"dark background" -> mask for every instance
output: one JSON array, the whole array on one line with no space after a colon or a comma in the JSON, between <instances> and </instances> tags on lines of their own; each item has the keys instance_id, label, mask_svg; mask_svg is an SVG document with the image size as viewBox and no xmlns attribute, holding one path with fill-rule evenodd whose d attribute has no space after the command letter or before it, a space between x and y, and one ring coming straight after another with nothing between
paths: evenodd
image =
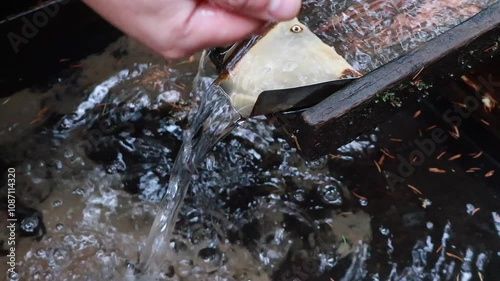
<instances>
[{"instance_id":1,"label":"dark background","mask_svg":"<svg viewBox=\"0 0 500 281\"><path fill-rule=\"evenodd\" d=\"M39 85L46 86L56 79L60 72L89 54L101 52L105 47L118 38L121 34L118 30L111 26L84 4L80 1L68 0L61 2L52 0L43 2L28 0L21 1L13 0L0 1L0 97L6 97L21 89ZM47 25L35 28L39 31L31 38L25 37L22 31L27 22L33 23L33 17L38 13L45 13L48 18ZM28 40L28 42L19 44L19 53L15 52L8 36L11 32ZM54 10L59 5L59 11L52 17L39 7L43 4Z\"/></svg>"}]
</instances>

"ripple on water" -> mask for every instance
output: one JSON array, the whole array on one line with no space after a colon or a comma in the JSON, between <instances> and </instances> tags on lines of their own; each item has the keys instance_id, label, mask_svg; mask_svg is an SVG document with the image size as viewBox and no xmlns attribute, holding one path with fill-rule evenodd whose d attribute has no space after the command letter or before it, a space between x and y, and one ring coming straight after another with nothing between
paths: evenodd
<instances>
[{"instance_id":1,"label":"ripple on water","mask_svg":"<svg viewBox=\"0 0 500 281\"><path fill-rule=\"evenodd\" d=\"M157 278L168 280L304 280L323 277L336 268L342 268L341 280L362 280L366 278L389 280L450 280L459 269L463 280L483 272L498 253L484 248L480 241L460 248L451 223L443 228L441 222L428 220L421 212L405 217L406 207L416 204L409 199L404 207L388 206L388 216L402 212L400 224L379 224L380 216L371 217L377 198L363 199L352 195L360 186L354 186L331 167L364 167L365 160L370 163L378 140L374 132L342 147L336 156L326 157L314 162L305 162L268 122L256 118L243 124L217 145L201 164L181 209L162 261L169 261ZM23 237L19 247L19 274L8 276L12 280L135 280L139 251L144 248L148 231L156 212L155 204L164 194L164 187L183 139L189 111L199 96L190 96L190 84L195 74L196 62L165 66L161 59L146 57L151 63L130 65L104 81L93 81L98 86L79 89L74 107L66 107L67 114L59 123L40 127L36 135L19 141L1 153L19 168L19 196L34 201L44 217L28 216L21 222L22 231L33 232L44 222L49 232L37 243ZM334 15L340 15L334 28L340 36L323 35L361 69L367 71L394 57L394 53L387 53L379 46L392 46L391 52L408 51L422 41L444 31L447 26L438 26L435 20L422 32L408 38L404 32L397 42L382 40L391 31L399 31L399 22L383 20L378 28L369 23L394 11L389 2L329 1L304 1L322 20L309 19L313 27L318 28ZM425 4L398 1L407 14L427 12ZM421 219L425 234L421 236L404 233L399 225L418 226ZM495 227L500 238L500 217L496 209L486 213L491 227ZM200 88L206 87L212 76L198 76ZM449 19L449 9L445 6L437 16L441 20ZM394 203L393 193L384 193L387 206ZM460 205L462 211L472 217L472 206ZM406 249L401 247L402 235L412 242ZM357 32L361 39L349 41L349 32ZM365 44L358 41L374 34L376 38ZM370 13L370 5L380 3L380 9ZM386 269L386 262L391 270L378 272L376 265ZM484 6L488 1L477 1L471 5ZM382 246L373 241L382 235ZM403 251L410 259L398 259ZM464 262L452 257L446 253L458 255ZM463 17L474 9L463 9ZM349 15L355 15L356 21L349 21ZM130 60L137 61L132 51ZM371 255L381 259L373 262Z\"/></svg>"}]
</instances>

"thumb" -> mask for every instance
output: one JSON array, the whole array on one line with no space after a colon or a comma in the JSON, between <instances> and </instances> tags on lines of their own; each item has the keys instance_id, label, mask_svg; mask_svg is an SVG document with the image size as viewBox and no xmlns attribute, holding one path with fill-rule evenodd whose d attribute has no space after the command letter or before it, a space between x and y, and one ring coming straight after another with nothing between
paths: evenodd
<instances>
[{"instance_id":1,"label":"thumb","mask_svg":"<svg viewBox=\"0 0 500 281\"><path fill-rule=\"evenodd\" d=\"M297 16L300 10L301 4L301 0L210 0L211 3L236 13L263 20L280 21L289 20Z\"/></svg>"}]
</instances>

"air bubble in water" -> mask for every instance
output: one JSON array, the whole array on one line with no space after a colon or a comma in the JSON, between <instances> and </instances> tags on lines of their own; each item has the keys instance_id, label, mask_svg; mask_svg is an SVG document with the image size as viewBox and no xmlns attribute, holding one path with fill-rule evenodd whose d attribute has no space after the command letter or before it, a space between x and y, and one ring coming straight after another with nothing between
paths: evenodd
<instances>
[{"instance_id":1,"label":"air bubble in water","mask_svg":"<svg viewBox=\"0 0 500 281\"><path fill-rule=\"evenodd\" d=\"M15 281L20 280L20 275L15 271L9 271L8 280L9 281Z\"/></svg>"},{"instance_id":2,"label":"air bubble in water","mask_svg":"<svg viewBox=\"0 0 500 281\"><path fill-rule=\"evenodd\" d=\"M472 213L473 213L475 209L474 205L473 205L469 203L467 204L466 205L466 210L467 214L472 215Z\"/></svg>"},{"instance_id":3,"label":"air bubble in water","mask_svg":"<svg viewBox=\"0 0 500 281\"><path fill-rule=\"evenodd\" d=\"M328 154L327 156L325 156L316 160L306 162L306 166L311 169L318 170L322 169L327 165L329 158Z\"/></svg>"},{"instance_id":4,"label":"air bubble in water","mask_svg":"<svg viewBox=\"0 0 500 281\"><path fill-rule=\"evenodd\" d=\"M320 193L321 199L325 204L339 206L342 204L342 199L340 191L338 187L333 185L328 185L324 187L320 187Z\"/></svg>"},{"instance_id":5,"label":"air bubble in water","mask_svg":"<svg viewBox=\"0 0 500 281\"><path fill-rule=\"evenodd\" d=\"M44 259L46 258L46 254L45 250L41 249L39 249L36 253L35 255L39 258Z\"/></svg>"},{"instance_id":6,"label":"air bubble in water","mask_svg":"<svg viewBox=\"0 0 500 281\"><path fill-rule=\"evenodd\" d=\"M125 265L126 268L129 269L135 269L135 265L132 263L127 261Z\"/></svg>"},{"instance_id":7,"label":"air bubble in water","mask_svg":"<svg viewBox=\"0 0 500 281\"><path fill-rule=\"evenodd\" d=\"M72 150L66 150L64 153L64 157L67 158L69 158L73 156L74 154Z\"/></svg>"},{"instance_id":8,"label":"air bubble in water","mask_svg":"<svg viewBox=\"0 0 500 281\"><path fill-rule=\"evenodd\" d=\"M35 216L25 218L21 223L21 226L20 226L25 232L32 233L35 231L39 224L39 219Z\"/></svg>"},{"instance_id":9,"label":"air bubble in water","mask_svg":"<svg viewBox=\"0 0 500 281\"><path fill-rule=\"evenodd\" d=\"M84 193L83 189L79 187L73 190L73 194L78 195L83 195Z\"/></svg>"},{"instance_id":10,"label":"air bubble in water","mask_svg":"<svg viewBox=\"0 0 500 281\"><path fill-rule=\"evenodd\" d=\"M306 199L305 191L302 189L297 189L292 195L294 201L299 202L304 202Z\"/></svg>"},{"instance_id":11,"label":"air bubble in water","mask_svg":"<svg viewBox=\"0 0 500 281\"><path fill-rule=\"evenodd\" d=\"M53 165L57 168L55 169L61 170L62 168L62 162L59 160L54 160Z\"/></svg>"},{"instance_id":12,"label":"air bubble in water","mask_svg":"<svg viewBox=\"0 0 500 281\"><path fill-rule=\"evenodd\" d=\"M368 205L368 200L364 199L359 199L360 205L363 206L363 207Z\"/></svg>"},{"instance_id":13,"label":"air bubble in water","mask_svg":"<svg viewBox=\"0 0 500 281\"><path fill-rule=\"evenodd\" d=\"M379 229L380 233L385 236L389 235L390 231L389 229L383 226L380 226Z\"/></svg>"}]
</instances>

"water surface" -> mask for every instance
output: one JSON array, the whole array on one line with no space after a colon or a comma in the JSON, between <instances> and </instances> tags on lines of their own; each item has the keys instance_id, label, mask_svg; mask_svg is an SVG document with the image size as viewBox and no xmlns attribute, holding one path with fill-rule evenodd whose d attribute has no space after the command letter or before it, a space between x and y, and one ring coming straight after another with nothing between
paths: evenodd
<instances>
[{"instance_id":1,"label":"water surface","mask_svg":"<svg viewBox=\"0 0 500 281\"><path fill-rule=\"evenodd\" d=\"M164 269L163 280L420 280L495 280L500 260L498 171L491 177L484 177L485 172L496 168L484 158L465 158L479 150L453 139L437 147L436 151L446 151L448 157L439 159L434 154L398 187L391 187L386 178L387 173L397 173L399 162L387 156L381 161L382 149L390 154L407 156L415 149L414 140L422 138L418 133L433 125L432 110L421 105L410 111L405 111L320 161L306 162L297 156L296 149L285 142L280 132L263 119L251 119L235 129L202 159L185 159L176 169L173 162L182 148L182 141L199 135L187 133L188 117L200 98L191 85L198 72L198 58L166 63L127 39L122 39L101 55L88 58L75 68L74 74L49 87L25 90L0 103L0 167L15 167L18 172L18 195L26 207L20 227L18 276L11 276L9 280L135 280L142 250L147 248L148 235L173 170L180 169L189 174L199 167L188 191L171 189L170 194L187 194L178 210L177 220L166 228L172 242L154 247L156 252L169 248L153 262L164 264L151 270ZM209 85L214 75L204 73L198 76L199 85ZM430 174L427 169L437 167L447 170L445 174ZM461 153L466 161L448 161L450 156ZM469 167L481 167L481 173L467 173ZM198 146L205 151L214 140L205 139L207 146ZM223 127L214 128L201 124L201 128L217 131ZM367 71L389 57L374 64L366 64ZM412 118L417 110L422 110L421 118ZM374 161L383 162L379 173ZM345 40L347 35L342 32L338 40ZM422 194L417 193L407 185L415 186ZM2 255L0 268L6 264Z\"/></svg>"}]
</instances>

